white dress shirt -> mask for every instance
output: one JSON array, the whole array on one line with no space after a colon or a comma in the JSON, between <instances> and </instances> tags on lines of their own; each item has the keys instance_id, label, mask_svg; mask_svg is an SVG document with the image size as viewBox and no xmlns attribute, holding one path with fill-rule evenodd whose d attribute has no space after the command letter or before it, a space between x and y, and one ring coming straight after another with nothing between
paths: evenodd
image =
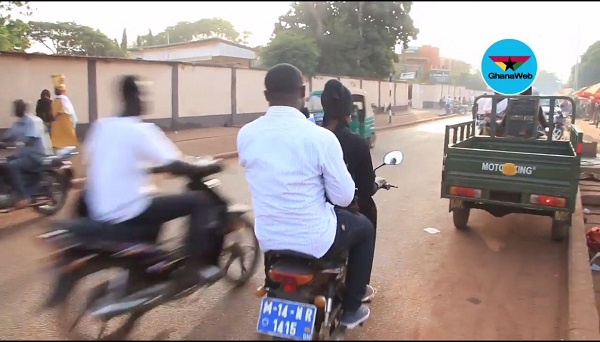
<instances>
[{"instance_id":1,"label":"white dress shirt","mask_svg":"<svg viewBox=\"0 0 600 342\"><path fill-rule=\"evenodd\" d=\"M331 131L314 124L295 108L280 106L271 106L265 115L246 125L238 133L237 144L240 163L246 170L246 178L251 189L255 218L255 232L262 251L277 250L291 250L320 258L329 250L335 238L337 221L333 206L326 201L326 197L336 205L347 207L354 199L355 185L344 163L342 150L339 142Z\"/></svg>"},{"instance_id":2,"label":"white dress shirt","mask_svg":"<svg viewBox=\"0 0 600 342\"><path fill-rule=\"evenodd\" d=\"M148 191L150 185L147 170L148 165L168 165L179 158L179 151L172 141L155 124L142 122L138 117L111 117L99 120L92 125L86 139L84 148L87 165L87 200L91 218L95 220L117 223L131 219L143 213L150 205L152 198Z\"/></svg>"}]
</instances>

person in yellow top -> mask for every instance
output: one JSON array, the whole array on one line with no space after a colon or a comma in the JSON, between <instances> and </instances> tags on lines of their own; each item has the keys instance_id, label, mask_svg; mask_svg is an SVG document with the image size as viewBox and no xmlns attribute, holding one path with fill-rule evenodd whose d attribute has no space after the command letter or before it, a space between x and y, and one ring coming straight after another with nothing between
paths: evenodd
<instances>
[{"instance_id":1,"label":"person in yellow top","mask_svg":"<svg viewBox=\"0 0 600 342\"><path fill-rule=\"evenodd\" d=\"M73 106L70 100L66 95L66 87L64 83L65 79L64 75L53 75L52 77L54 85L56 98L53 100L52 109L52 114L55 120L52 122L50 132L52 144L54 148L63 148L69 146L78 146L79 142L75 130L77 123L77 117Z\"/></svg>"}]
</instances>

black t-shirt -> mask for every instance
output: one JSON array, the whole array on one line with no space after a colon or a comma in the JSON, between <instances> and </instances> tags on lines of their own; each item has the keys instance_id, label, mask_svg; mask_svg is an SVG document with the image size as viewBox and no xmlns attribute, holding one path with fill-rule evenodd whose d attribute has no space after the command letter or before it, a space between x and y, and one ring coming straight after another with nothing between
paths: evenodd
<instances>
[{"instance_id":1,"label":"black t-shirt","mask_svg":"<svg viewBox=\"0 0 600 342\"><path fill-rule=\"evenodd\" d=\"M370 153L370 149L365 139L359 135L352 132L347 126L342 126L337 128L334 132L339 141L342 148L345 162L358 190L357 191L359 206L369 205L373 202L372 197L375 192L375 174Z\"/></svg>"}]
</instances>

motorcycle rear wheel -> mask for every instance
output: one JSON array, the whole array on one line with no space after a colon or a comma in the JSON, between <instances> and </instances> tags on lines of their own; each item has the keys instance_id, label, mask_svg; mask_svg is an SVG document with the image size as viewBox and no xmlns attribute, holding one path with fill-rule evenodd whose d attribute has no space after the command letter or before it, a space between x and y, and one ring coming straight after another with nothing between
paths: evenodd
<instances>
[{"instance_id":1,"label":"motorcycle rear wheel","mask_svg":"<svg viewBox=\"0 0 600 342\"><path fill-rule=\"evenodd\" d=\"M242 215L238 220L238 224L243 224L243 227L238 227L228 233L225 237L225 245L224 250L221 256L221 262L226 273L225 278L237 287L245 285L255 274L260 263L261 253L256 236L254 232L254 226L253 221ZM247 235L244 240L250 240L250 246L244 246L249 248L248 254L243 252L245 248L239 244L239 236ZM231 266L239 266L239 275L231 272ZM245 266L244 262L249 256L250 264ZM234 242L228 245L228 240L233 240ZM233 254L239 254L243 253L237 257Z\"/></svg>"}]
</instances>

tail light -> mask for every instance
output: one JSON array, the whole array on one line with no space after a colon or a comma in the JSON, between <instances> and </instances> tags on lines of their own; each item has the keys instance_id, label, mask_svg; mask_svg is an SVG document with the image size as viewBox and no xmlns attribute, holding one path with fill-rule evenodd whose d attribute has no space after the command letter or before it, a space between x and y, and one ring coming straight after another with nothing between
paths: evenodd
<instances>
[{"instance_id":1,"label":"tail light","mask_svg":"<svg viewBox=\"0 0 600 342\"><path fill-rule=\"evenodd\" d=\"M583 146L582 142L579 142L577 145L576 149L576 153L579 154L581 154L583 151Z\"/></svg>"},{"instance_id":2,"label":"tail light","mask_svg":"<svg viewBox=\"0 0 600 342\"><path fill-rule=\"evenodd\" d=\"M297 274L279 271L273 269L268 272L269 278L273 281L282 285L285 292L295 292L298 286L302 286L310 283L313 279L313 274Z\"/></svg>"},{"instance_id":3,"label":"tail light","mask_svg":"<svg viewBox=\"0 0 600 342\"><path fill-rule=\"evenodd\" d=\"M481 198L483 192L479 189L460 187L451 186L450 189L450 195L464 197L477 198Z\"/></svg>"},{"instance_id":4,"label":"tail light","mask_svg":"<svg viewBox=\"0 0 600 342\"><path fill-rule=\"evenodd\" d=\"M537 204L545 206L556 207L566 207L567 202L565 198L559 197L548 196L540 195L535 195L535 194L530 196L530 202L533 204Z\"/></svg>"}]
</instances>

